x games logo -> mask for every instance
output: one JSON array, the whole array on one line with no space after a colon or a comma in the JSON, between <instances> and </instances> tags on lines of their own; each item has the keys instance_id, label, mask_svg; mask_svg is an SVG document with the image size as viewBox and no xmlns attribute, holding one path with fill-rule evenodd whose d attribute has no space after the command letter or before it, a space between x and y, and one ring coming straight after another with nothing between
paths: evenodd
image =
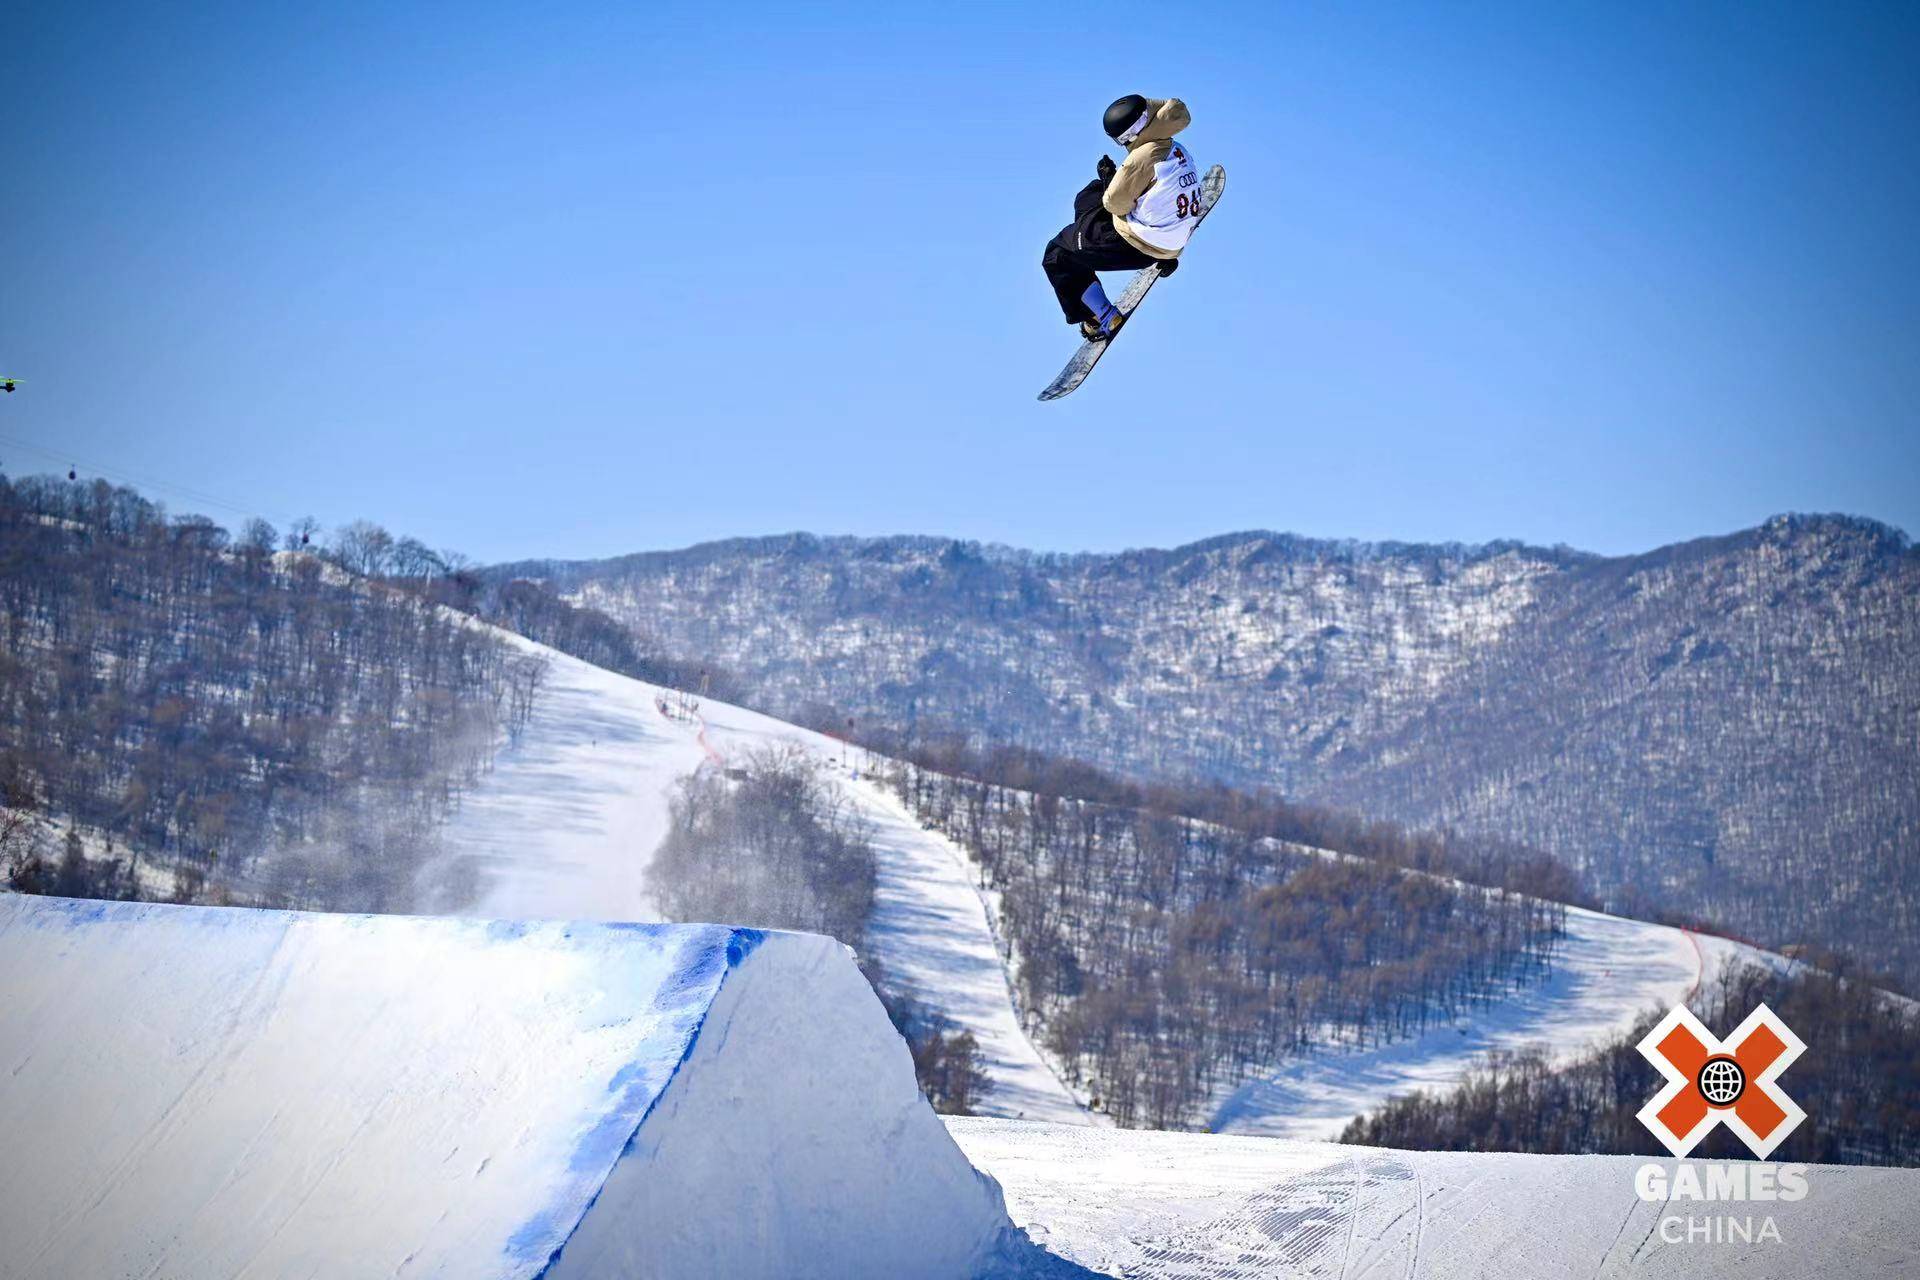
<instances>
[{"instance_id":1,"label":"x games logo","mask_svg":"<svg viewBox=\"0 0 1920 1280\"><path fill-rule=\"evenodd\" d=\"M1637 1116L1675 1157L1684 1157L1720 1123L1726 1123L1758 1158L1765 1159L1805 1118L1803 1110L1772 1083L1806 1049L1804 1044L1764 1003L1757 1006L1724 1045L1684 1006L1675 1006L1638 1045L1640 1052L1665 1076L1667 1083Z\"/></svg>"}]
</instances>

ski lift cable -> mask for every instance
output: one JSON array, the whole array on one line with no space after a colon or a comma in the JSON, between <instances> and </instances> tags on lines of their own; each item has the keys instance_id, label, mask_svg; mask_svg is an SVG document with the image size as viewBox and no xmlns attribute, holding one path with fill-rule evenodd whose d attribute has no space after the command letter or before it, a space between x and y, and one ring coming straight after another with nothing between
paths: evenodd
<instances>
[{"instance_id":1,"label":"ski lift cable","mask_svg":"<svg viewBox=\"0 0 1920 1280\"><path fill-rule=\"evenodd\" d=\"M142 476L114 467L108 467L68 454L63 454L5 435L0 435L0 445L26 452L55 462L67 462L70 469L77 469L144 489L166 492L196 504L216 507L237 515L250 518L261 516L260 510L233 503L187 486ZM291 525L306 517L294 517L285 521Z\"/></svg>"},{"instance_id":2,"label":"ski lift cable","mask_svg":"<svg viewBox=\"0 0 1920 1280\"><path fill-rule=\"evenodd\" d=\"M237 514L250 516L258 514L255 509L236 504L184 485L135 474L116 467L105 466L77 456L52 450L0 434L0 444L23 450L54 462L68 462L71 466L87 472L153 489L166 491L198 502L218 507Z\"/></svg>"}]
</instances>

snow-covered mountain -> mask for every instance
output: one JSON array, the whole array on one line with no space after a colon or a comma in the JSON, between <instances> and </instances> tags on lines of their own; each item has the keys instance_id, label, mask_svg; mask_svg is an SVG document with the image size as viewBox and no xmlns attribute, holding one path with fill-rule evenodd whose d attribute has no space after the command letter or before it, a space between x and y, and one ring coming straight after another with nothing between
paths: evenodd
<instances>
[{"instance_id":1,"label":"snow-covered mountain","mask_svg":"<svg viewBox=\"0 0 1920 1280\"><path fill-rule=\"evenodd\" d=\"M977 1038L993 1089L980 1109L986 1115L1080 1123L1097 1121L1061 1082L1014 1007L991 907L964 849L915 822L892 794L869 778L873 759L825 735L708 698L689 716L676 715L672 691L611 673L517 637L509 638L523 653L547 659L547 674L528 725L465 797L441 844L472 864L463 875L429 867L433 883L467 885L466 899L439 901L441 911L509 918L655 920L659 915L647 889L646 866L666 829L668 800L682 777L786 743L810 753L873 826L880 879L869 941L890 980ZM1397 1092L1455 1084L1479 1053L1543 1042L1569 1058L1594 1041L1622 1032L1641 1014L1680 1002L1741 947L1723 940L1593 912L1572 911L1565 944L1549 979L1468 1011L1458 1021L1423 1036L1357 1051L1330 1050L1273 1064L1222 1099L1213 1127L1223 1131L1323 1139Z\"/></svg>"},{"instance_id":2,"label":"snow-covered mountain","mask_svg":"<svg viewBox=\"0 0 1920 1280\"><path fill-rule=\"evenodd\" d=\"M920 1002L978 1044L995 1113L1079 1122L1089 1118L1033 1041L1062 1007L1008 981L1048 970L1011 954L1027 901L1000 902L963 847L924 827L831 739L711 699L692 717L677 696L484 624L438 598L462 599L462 582L378 582L254 537L236 547L210 524L175 530L130 492L52 483L11 490L10 525L23 553L11 563L8 600L34 661L15 665L2 780L19 795L20 774L42 786L59 864L39 858L45 830L7 849L0 870L23 888L69 896L117 896L153 884L160 895L333 909L434 910L500 918L647 920L659 913L647 879L680 781L784 743L811 756L873 833L877 879L864 944L889 989ZM1579 918L1551 978L1473 1002L1474 1015L1419 1039L1373 1047L1367 1060L1235 1058L1177 1122L1321 1136L1407 1085L1451 1083L1475 1051L1543 1038L1570 1049L1674 998L1693 977L1684 934ZM502 591L500 617L617 661L621 652L592 618L565 618L537 593ZM1611 977L1623 948L1661 957ZM739 901L720 898L701 913L733 924ZM1084 888L1103 893L1109 877L1090 867ZM393 802L371 808L356 799L365 787Z\"/></svg>"},{"instance_id":3,"label":"snow-covered mountain","mask_svg":"<svg viewBox=\"0 0 1920 1280\"><path fill-rule=\"evenodd\" d=\"M1168 551L1050 556L930 538L762 538L590 562L523 562L493 572L543 578L573 599L614 614L668 651L717 663L763 706L809 721L851 714L861 726L906 733L952 729L1162 779L1197 774L1422 827L1448 827L1540 847L1579 867L1612 907L1702 916L1773 945L1820 943L1912 980L1920 973L1920 873L1907 856L1920 829L1920 556L1895 529L1845 517L1783 517L1748 531L1615 559L1504 543L1474 547L1338 543L1261 533L1231 535Z\"/></svg>"}]
</instances>

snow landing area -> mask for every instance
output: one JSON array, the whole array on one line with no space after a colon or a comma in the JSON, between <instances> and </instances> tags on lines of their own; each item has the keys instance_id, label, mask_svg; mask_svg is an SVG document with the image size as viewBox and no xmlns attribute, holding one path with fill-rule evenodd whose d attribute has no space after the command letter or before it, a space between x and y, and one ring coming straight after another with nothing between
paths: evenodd
<instances>
[{"instance_id":1,"label":"snow landing area","mask_svg":"<svg viewBox=\"0 0 1920 1280\"><path fill-rule=\"evenodd\" d=\"M976 1166L1000 1181L1014 1220L1046 1251L1098 1274L1135 1280L1281 1280L1293 1277L1395 1280L1414 1278L1672 1277L1678 1280L1764 1280L1771 1277L1864 1277L1913 1275L1920 1266L1920 1170L1816 1166L1807 1169L1808 1195L1798 1202L1645 1202L1634 1190L1639 1157L1410 1152L1278 1139L1123 1130L948 1117L947 1127ZM1686 1222L1711 1223L1723 1217L1775 1220L1778 1241L1715 1243L1708 1224L1688 1243Z\"/></svg>"}]
</instances>

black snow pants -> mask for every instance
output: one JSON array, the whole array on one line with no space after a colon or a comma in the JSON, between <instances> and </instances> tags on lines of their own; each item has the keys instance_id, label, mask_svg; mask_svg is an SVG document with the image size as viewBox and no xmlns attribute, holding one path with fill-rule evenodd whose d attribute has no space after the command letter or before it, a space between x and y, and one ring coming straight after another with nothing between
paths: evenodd
<instances>
[{"instance_id":1,"label":"black snow pants","mask_svg":"<svg viewBox=\"0 0 1920 1280\"><path fill-rule=\"evenodd\" d=\"M1069 324L1095 317L1082 298L1089 286L1096 282L1096 272L1142 269L1158 261L1137 249L1120 236L1102 202L1106 183L1096 178L1076 195L1074 202L1075 219L1048 243L1043 256L1043 266Z\"/></svg>"}]
</instances>

